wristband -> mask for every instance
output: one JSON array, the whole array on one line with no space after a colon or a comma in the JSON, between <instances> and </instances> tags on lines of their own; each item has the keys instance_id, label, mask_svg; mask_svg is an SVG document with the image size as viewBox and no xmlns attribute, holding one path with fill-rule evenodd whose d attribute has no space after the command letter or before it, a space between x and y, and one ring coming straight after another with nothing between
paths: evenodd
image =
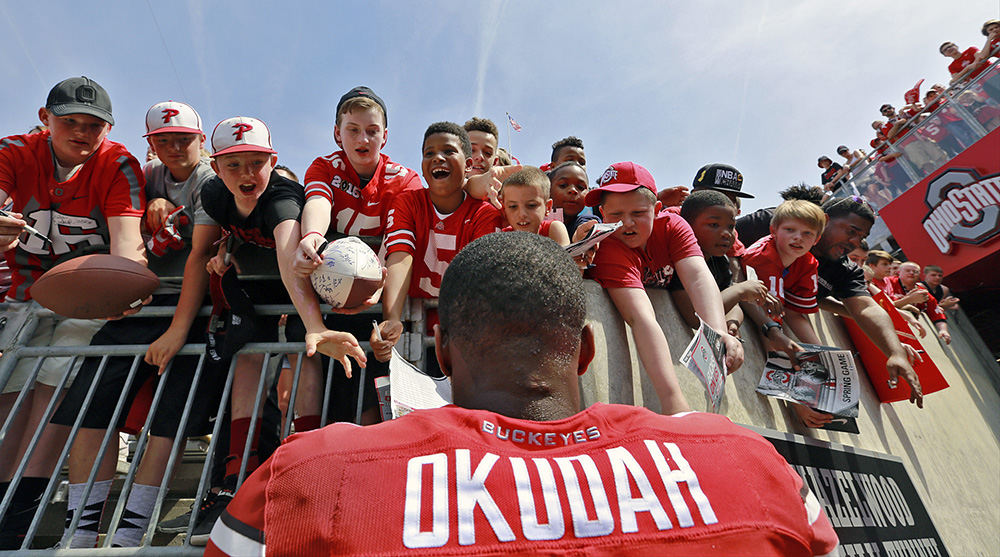
<instances>
[{"instance_id":1,"label":"wristband","mask_svg":"<svg viewBox=\"0 0 1000 557\"><path fill-rule=\"evenodd\" d=\"M765 323L761 326L762 333L766 338L770 329L775 328L781 328L781 324L777 322L772 320Z\"/></svg>"},{"instance_id":2,"label":"wristband","mask_svg":"<svg viewBox=\"0 0 1000 557\"><path fill-rule=\"evenodd\" d=\"M309 236L313 234L317 234L318 235L323 236L323 234L317 231L311 231L302 236L302 239L304 239Z\"/></svg>"}]
</instances>

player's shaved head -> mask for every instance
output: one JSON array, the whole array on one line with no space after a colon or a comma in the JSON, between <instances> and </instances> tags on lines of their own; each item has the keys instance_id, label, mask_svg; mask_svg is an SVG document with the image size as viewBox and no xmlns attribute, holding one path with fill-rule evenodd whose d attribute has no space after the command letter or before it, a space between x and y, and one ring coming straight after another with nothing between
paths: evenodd
<instances>
[{"instance_id":1,"label":"player's shaved head","mask_svg":"<svg viewBox=\"0 0 1000 557\"><path fill-rule=\"evenodd\" d=\"M485 408L511 416L519 414L529 419L542 420L558 419L552 403L564 411L579 405L576 374L590 362L592 345L581 348L582 337L592 338L589 327L585 327L586 305L582 279L575 263L558 244L540 235L521 232L492 233L470 243L451 262L442 280L439 302L440 329L438 350L443 370L452 375L455 404L470 408Z\"/></svg>"}]
</instances>

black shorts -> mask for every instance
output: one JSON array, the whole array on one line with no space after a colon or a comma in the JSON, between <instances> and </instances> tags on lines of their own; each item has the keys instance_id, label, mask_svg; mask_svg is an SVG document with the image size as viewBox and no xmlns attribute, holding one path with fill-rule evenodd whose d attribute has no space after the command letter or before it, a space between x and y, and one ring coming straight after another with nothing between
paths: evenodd
<instances>
[{"instance_id":1,"label":"black shorts","mask_svg":"<svg viewBox=\"0 0 1000 557\"><path fill-rule=\"evenodd\" d=\"M332 375L332 383L327 390L329 397L328 423L337 421L346 422L355 422L361 374L360 370L352 359L352 377L347 379L342 365L335 360ZM353 334L360 343L370 339L373 318L371 314L359 314L351 315L331 314L324 317L324 322L329 329ZM376 406L378 401L374 385L374 377L389 375L388 364L377 361L370 350L367 354L367 367L365 371L365 382L363 390L363 411ZM330 358L323 356L323 371L325 375Z\"/></svg>"},{"instance_id":2,"label":"black shorts","mask_svg":"<svg viewBox=\"0 0 1000 557\"><path fill-rule=\"evenodd\" d=\"M152 435L170 437L175 436L194 378L199 356L174 357L157 411L152 420L150 430ZM119 399L123 392L133 361L133 356L109 357L82 422L83 428L105 429L110 422ZM94 336L91 345L150 344L166 331L171 321L171 317L145 318L136 317L108 322ZM209 432L208 419L217 408L226 376L219 377L206 367L196 388L186 431L186 436L199 435ZM52 419L52 423L71 426L81 411L88 391L93 384L102 358L91 357L85 359L76 378ZM152 377L154 389L159 385L158 367L146 364L139 355L140 363L128 392L116 427L123 427L133 401L145 382ZM205 318L196 318L185 342L192 343L204 343L206 323ZM151 306L176 306L178 295L155 295Z\"/></svg>"}]
</instances>

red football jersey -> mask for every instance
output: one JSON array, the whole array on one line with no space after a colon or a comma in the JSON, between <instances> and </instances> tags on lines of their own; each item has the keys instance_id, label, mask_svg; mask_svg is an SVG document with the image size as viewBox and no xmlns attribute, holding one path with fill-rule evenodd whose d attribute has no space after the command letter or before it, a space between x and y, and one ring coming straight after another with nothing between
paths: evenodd
<instances>
[{"instance_id":1,"label":"red football jersey","mask_svg":"<svg viewBox=\"0 0 1000 557\"><path fill-rule=\"evenodd\" d=\"M975 55L980 51L977 47L972 46L963 51L959 58L954 60L949 64L948 68L951 74L954 75L959 73L968 66L973 63ZM989 66L984 64L980 69L972 72L966 76L966 79L971 79L977 76Z\"/></svg>"},{"instance_id":2,"label":"red football jersey","mask_svg":"<svg viewBox=\"0 0 1000 557\"><path fill-rule=\"evenodd\" d=\"M487 202L467 196L455 211L446 215L439 213L431 202L429 191L425 189L404 191L397 196L387 216L385 242L386 257L395 252L404 252L413 255L414 261L408 296L419 298L433 298L438 296L442 277L449 263L464 246L482 236L500 230L501 213Z\"/></svg>"},{"instance_id":3,"label":"red football jersey","mask_svg":"<svg viewBox=\"0 0 1000 557\"><path fill-rule=\"evenodd\" d=\"M454 407L416 411L394 421L363 428L343 423L293 436L246 481L213 529L206 555L262 554L301 555L471 555L524 554L556 556L766 555L813 555L829 553L839 545L836 534L814 495L767 440L719 415L698 412L667 416L630 406L597 404L562 421L540 422L512 419L490 412Z\"/></svg>"},{"instance_id":4,"label":"red football jersey","mask_svg":"<svg viewBox=\"0 0 1000 557\"><path fill-rule=\"evenodd\" d=\"M767 285L771 293L781 300L785 307L800 313L818 313L817 293L818 261L810 252L798 258L786 268L783 265L772 234L762 238L746 249L743 260L746 265L754 269L758 278Z\"/></svg>"},{"instance_id":5,"label":"red football jersey","mask_svg":"<svg viewBox=\"0 0 1000 557\"><path fill-rule=\"evenodd\" d=\"M918 281L912 289L906 289L902 284L898 276L890 276L885 279L885 286L884 291L889 298L894 301L898 300L914 289L919 289L926 290L923 284ZM912 304L920 310L926 313L930 318L932 322L947 321L947 314L941 309L933 295L929 295L926 302Z\"/></svg>"},{"instance_id":6,"label":"red football jersey","mask_svg":"<svg viewBox=\"0 0 1000 557\"><path fill-rule=\"evenodd\" d=\"M362 188L360 179L343 150L330 155L316 158L305 173L305 197L321 196L332 202L331 227L340 233L358 236L383 236L387 217L394 197L403 191L422 188L417 172L393 162L385 154L381 154L379 162L371 180Z\"/></svg>"},{"instance_id":7,"label":"red football jersey","mask_svg":"<svg viewBox=\"0 0 1000 557\"><path fill-rule=\"evenodd\" d=\"M645 249L631 249L614 236L602 241L593 262L594 266L587 271L587 277L596 281L606 288L644 288L644 285L664 287L668 284L673 276L675 262L688 257L704 257L689 225L679 214L666 210L658 214L654 221L652 233L646 243Z\"/></svg>"},{"instance_id":8,"label":"red football jersey","mask_svg":"<svg viewBox=\"0 0 1000 557\"><path fill-rule=\"evenodd\" d=\"M13 211L22 213L25 221L50 239L51 245L34 236L23 232L18 247L5 253L12 272L12 287L7 293L7 299L23 301L31 298L30 289L34 281L61 259L75 251L91 246L111 244L107 221L108 217L129 216L141 217L145 209L144 177L138 162L123 145L106 139L74 175L64 182L56 182L53 155L49 145L50 132L45 131L40 133L12 136L0 140L0 188L13 200Z\"/></svg>"}]
</instances>

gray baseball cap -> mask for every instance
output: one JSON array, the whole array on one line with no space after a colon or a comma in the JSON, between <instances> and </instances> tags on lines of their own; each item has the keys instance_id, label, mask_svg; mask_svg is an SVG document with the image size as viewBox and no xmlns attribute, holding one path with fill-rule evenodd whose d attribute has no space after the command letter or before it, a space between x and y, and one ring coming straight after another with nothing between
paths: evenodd
<instances>
[{"instance_id":1,"label":"gray baseball cap","mask_svg":"<svg viewBox=\"0 0 1000 557\"><path fill-rule=\"evenodd\" d=\"M110 97L103 87L96 82L86 77L73 77L60 82L49 92L46 104L46 110L57 116L64 116L70 114L86 114L96 117L113 125L112 108Z\"/></svg>"}]
</instances>

